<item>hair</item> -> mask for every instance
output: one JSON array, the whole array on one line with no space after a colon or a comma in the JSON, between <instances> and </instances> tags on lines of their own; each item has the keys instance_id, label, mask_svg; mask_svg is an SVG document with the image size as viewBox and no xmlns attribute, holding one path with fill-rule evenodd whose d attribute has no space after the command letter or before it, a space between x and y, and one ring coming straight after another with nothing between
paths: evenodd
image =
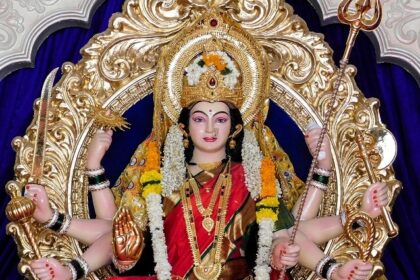
<instances>
[{"instance_id":1,"label":"hair","mask_svg":"<svg viewBox=\"0 0 420 280\"><path fill-rule=\"evenodd\" d=\"M244 129L242 129L238 135L233 139L236 141L236 145L234 149L230 149L229 144L229 137L225 147L226 155L230 157L232 161L237 162L242 162L241 149L242 151L242 144L244 136ZM239 124L243 126L243 122L241 114L239 110L235 107L228 104L229 108L231 120L230 136L236 130L236 126ZM185 127L185 131L189 134L189 122L190 114L192 106L188 107L184 107L181 112L178 121L179 125L181 122ZM189 147L185 149L185 156L186 162L190 162L193 155L194 147L191 137L188 137L189 143Z\"/></svg>"}]
</instances>

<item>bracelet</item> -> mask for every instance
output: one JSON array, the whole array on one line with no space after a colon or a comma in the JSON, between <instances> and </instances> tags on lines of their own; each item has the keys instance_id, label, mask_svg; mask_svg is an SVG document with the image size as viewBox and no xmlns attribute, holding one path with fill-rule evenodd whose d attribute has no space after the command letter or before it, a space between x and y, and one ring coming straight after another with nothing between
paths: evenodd
<instances>
[{"instance_id":1,"label":"bracelet","mask_svg":"<svg viewBox=\"0 0 420 280\"><path fill-rule=\"evenodd\" d=\"M97 169L86 169L85 173L88 177L92 177L104 174L105 173L105 169L102 167L101 167Z\"/></svg>"},{"instance_id":2,"label":"bracelet","mask_svg":"<svg viewBox=\"0 0 420 280\"><path fill-rule=\"evenodd\" d=\"M110 184L110 181L108 180L105 181L94 185L89 185L88 187L89 191L97 191L102 190L108 188L109 188Z\"/></svg>"},{"instance_id":3,"label":"bracelet","mask_svg":"<svg viewBox=\"0 0 420 280\"><path fill-rule=\"evenodd\" d=\"M328 186L322 183L318 182L314 180L311 180L310 183L310 185L314 187L323 191L326 191L328 187Z\"/></svg>"},{"instance_id":4,"label":"bracelet","mask_svg":"<svg viewBox=\"0 0 420 280\"><path fill-rule=\"evenodd\" d=\"M72 218L68 215L65 215L64 217L64 221L62 225L58 231L59 234L65 234L70 226Z\"/></svg>"},{"instance_id":5,"label":"bracelet","mask_svg":"<svg viewBox=\"0 0 420 280\"><path fill-rule=\"evenodd\" d=\"M329 268L327 272L326 278L328 279L326 280L332 280L332 276L333 272L341 266L341 264L337 263L333 263L335 264L332 264Z\"/></svg>"},{"instance_id":6,"label":"bracelet","mask_svg":"<svg viewBox=\"0 0 420 280\"><path fill-rule=\"evenodd\" d=\"M68 267L70 271L72 276L72 280L77 280L78 278L77 272L74 266L70 263L69 262L66 266Z\"/></svg>"},{"instance_id":7,"label":"bracelet","mask_svg":"<svg viewBox=\"0 0 420 280\"><path fill-rule=\"evenodd\" d=\"M88 275L89 271L90 271L89 266L85 259L80 256L79 256L74 259L75 260L79 263L79 264L83 270L84 274L83 277L86 277Z\"/></svg>"},{"instance_id":8,"label":"bracelet","mask_svg":"<svg viewBox=\"0 0 420 280\"><path fill-rule=\"evenodd\" d=\"M115 256L114 254L112 257L112 261L115 267L118 269L119 273L122 273L128 270L129 270L135 266L137 262L135 261L133 261L133 263L127 265L119 263L119 262Z\"/></svg>"},{"instance_id":9,"label":"bracelet","mask_svg":"<svg viewBox=\"0 0 420 280\"><path fill-rule=\"evenodd\" d=\"M329 177L327 176L322 175L315 173L314 173L312 177L312 179L318 182L323 183L323 184L328 185L329 179Z\"/></svg>"},{"instance_id":10,"label":"bracelet","mask_svg":"<svg viewBox=\"0 0 420 280\"><path fill-rule=\"evenodd\" d=\"M62 227L65 217L65 215L61 213L60 214L59 212L58 217L55 223L49 227L52 230L57 232Z\"/></svg>"},{"instance_id":11,"label":"bracelet","mask_svg":"<svg viewBox=\"0 0 420 280\"><path fill-rule=\"evenodd\" d=\"M55 208L54 207L53 212L54 210L53 215L49 221L44 225L44 228L49 228L53 226L57 221L59 213L57 209Z\"/></svg>"},{"instance_id":12,"label":"bracelet","mask_svg":"<svg viewBox=\"0 0 420 280\"><path fill-rule=\"evenodd\" d=\"M103 182L107 180L106 176L104 175L106 174L99 174L101 175L93 176L89 176L88 179L88 184L91 185L95 185Z\"/></svg>"},{"instance_id":13,"label":"bracelet","mask_svg":"<svg viewBox=\"0 0 420 280\"><path fill-rule=\"evenodd\" d=\"M85 276L85 274L83 268L79 262L75 259L72 259L68 265L70 267L71 265L74 269L76 273L77 274L73 274L73 280L79 279ZM74 278L75 275L76 275L76 278Z\"/></svg>"},{"instance_id":14,"label":"bracelet","mask_svg":"<svg viewBox=\"0 0 420 280\"><path fill-rule=\"evenodd\" d=\"M315 169L314 167L314 172L317 174L324 176L329 177L332 175L332 172L329 170L324 169L316 167Z\"/></svg>"},{"instance_id":15,"label":"bracelet","mask_svg":"<svg viewBox=\"0 0 420 280\"><path fill-rule=\"evenodd\" d=\"M332 258L328 260L323 267L321 271L321 275L323 278L327 278L327 275L333 265L336 264L336 260Z\"/></svg>"},{"instance_id":16,"label":"bracelet","mask_svg":"<svg viewBox=\"0 0 420 280\"><path fill-rule=\"evenodd\" d=\"M322 258L318 263L316 267L315 271L319 277L323 277L322 274L323 269L325 265L328 261L332 259L332 257L328 256L326 256Z\"/></svg>"}]
</instances>

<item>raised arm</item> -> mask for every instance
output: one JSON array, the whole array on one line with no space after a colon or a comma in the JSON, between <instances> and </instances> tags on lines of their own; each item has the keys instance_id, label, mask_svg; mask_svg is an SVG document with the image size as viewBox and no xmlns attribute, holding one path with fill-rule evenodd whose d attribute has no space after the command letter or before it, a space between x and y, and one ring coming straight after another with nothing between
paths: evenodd
<instances>
[{"instance_id":1,"label":"raised arm","mask_svg":"<svg viewBox=\"0 0 420 280\"><path fill-rule=\"evenodd\" d=\"M311 185L308 192L302 214L301 220L306 220L314 218L317 214L321 203L323 198L324 190L320 188L318 183L318 187ZM318 162L317 169L320 170L318 173L322 173L322 171L330 171L332 162L332 157L329 138L325 137L321 147L321 151L318 158ZM321 129L315 125L310 125L305 135L305 140L308 147L312 155L314 155L316 148L317 143L320 135ZM300 196L293 209L293 215L296 216L300 202L302 198Z\"/></svg>"},{"instance_id":2,"label":"raised arm","mask_svg":"<svg viewBox=\"0 0 420 280\"><path fill-rule=\"evenodd\" d=\"M112 130L102 131L104 130L98 130L89 145L88 149L86 167L87 171L93 171L101 169L101 162L103 157L109 148L112 142ZM114 202L114 198L112 193L109 188L102 188L102 189L91 192L94 207L97 218L111 221L116 211L116 206Z\"/></svg>"}]
</instances>

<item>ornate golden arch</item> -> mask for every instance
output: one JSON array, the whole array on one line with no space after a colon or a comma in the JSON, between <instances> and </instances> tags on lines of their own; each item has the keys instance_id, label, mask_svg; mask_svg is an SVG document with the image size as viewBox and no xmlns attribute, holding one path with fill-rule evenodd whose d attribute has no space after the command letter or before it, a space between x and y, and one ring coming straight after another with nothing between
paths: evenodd
<instances>
[{"instance_id":1,"label":"ornate golden arch","mask_svg":"<svg viewBox=\"0 0 420 280\"><path fill-rule=\"evenodd\" d=\"M45 175L42 181L53 204L59 209L79 218L88 218L88 208L87 183L84 177L86 150L94 131L89 114L92 106L99 104L122 114L137 102L152 92L155 69L161 47L168 43L177 33L205 11L208 5L207 0L173 1L156 0L146 1L126 0L122 12L113 16L106 31L93 37L81 51L83 57L77 64L65 63L62 67L63 76L54 87L45 154ZM302 130L313 120L319 123L324 116L338 69L333 63L331 49L324 41L322 35L310 32L302 19L294 15L292 7L280 0L252 1L213 0L213 4L223 8L264 46L271 59L271 99L287 113ZM319 215L337 214L342 205L348 203L354 205L359 203L363 192L370 182L353 138L357 129L364 131L376 128L385 128L379 117L379 101L375 99L366 99L357 87L354 79L356 68L350 65L346 70L343 83L340 87L337 105L330 124L329 136L333 144L335 179L327 192ZM30 175L40 102L35 102L35 114L25 136L14 139L13 144L17 154L15 166L16 179L8 183L6 187L9 193L18 196ZM59 236L31 221L42 256L53 257L66 261L81 253L83 248L78 242L65 236ZM7 232L15 238L20 258L19 271L32 278L27 261L34 258L34 254L20 224L12 222L7 227ZM388 238L382 217L375 220L376 238L371 258L375 263L376 275L383 273L383 264L379 261ZM359 253L343 235L325 244L325 251L341 259L355 258ZM390 185L391 205L401 187L391 166L375 172L377 176ZM297 268L294 273L296 279L316 279L315 275L304 269ZM90 274L89 279L99 279L111 274L106 267L97 272ZM368 144L375 145L375 139L369 138Z\"/></svg>"}]
</instances>

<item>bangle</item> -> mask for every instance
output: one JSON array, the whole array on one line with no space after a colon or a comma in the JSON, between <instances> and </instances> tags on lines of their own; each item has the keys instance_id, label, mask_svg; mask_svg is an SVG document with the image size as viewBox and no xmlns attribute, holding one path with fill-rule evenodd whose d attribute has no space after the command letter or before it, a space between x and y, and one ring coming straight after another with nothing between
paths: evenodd
<instances>
[{"instance_id":1,"label":"bangle","mask_svg":"<svg viewBox=\"0 0 420 280\"><path fill-rule=\"evenodd\" d=\"M67 231L70 226L72 218L68 215L66 215L64 216L64 220L62 224L62 225L58 231L59 234L63 234L67 233Z\"/></svg>"},{"instance_id":2,"label":"bangle","mask_svg":"<svg viewBox=\"0 0 420 280\"><path fill-rule=\"evenodd\" d=\"M314 172L312 179L316 181L324 184L327 185L329 181L329 177L327 176L322 175L315 173Z\"/></svg>"},{"instance_id":3,"label":"bangle","mask_svg":"<svg viewBox=\"0 0 420 280\"><path fill-rule=\"evenodd\" d=\"M321 275L323 278L327 278L327 275L333 265L336 264L336 260L332 258L328 260L323 267L321 271Z\"/></svg>"},{"instance_id":4,"label":"bangle","mask_svg":"<svg viewBox=\"0 0 420 280\"><path fill-rule=\"evenodd\" d=\"M85 276L84 271L81 265L77 260L74 259L70 261L69 265L73 266L73 267L76 272L76 278L72 278L75 279L79 279Z\"/></svg>"},{"instance_id":5,"label":"bangle","mask_svg":"<svg viewBox=\"0 0 420 280\"><path fill-rule=\"evenodd\" d=\"M89 266L85 259L80 256L79 256L74 259L76 261L77 261L83 270L84 274L83 277L86 277L88 275L89 271Z\"/></svg>"},{"instance_id":6,"label":"bangle","mask_svg":"<svg viewBox=\"0 0 420 280\"><path fill-rule=\"evenodd\" d=\"M88 184L91 185L95 185L103 182L107 180L106 176L104 175L106 174L99 174L101 175L93 176L89 176L88 179Z\"/></svg>"},{"instance_id":7,"label":"bangle","mask_svg":"<svg viewBox=\"0 0 420 280\"><path fill-rule=\"evenodd\" d=\"M54 207L53 212L54 210L53 215L49 221L44 225L44 228L51 228L57 221L59 213L57 209L55 208Z\"/></svg>"},{"instance_id":8,"label":"bangle","mask_svg":"<svg viewBox=\"0 0 420 280\"><path fill-rule=\"evenodd\" d=\"M88 187L89 191L97 191L102 190L108 188L109 188L110 184L110 181L108 180L105 181L94 185L89 185Z\"/></svg>"},{"instance_id":9,"label":"bangle","mask_svg":"<svg viewBox=\"0 0 420 280\"><path fill-rule=\"evenodd\" d=\"M315 169L314 167L314 172L317 174L324 176L329 177L332 175L332 172L329 170L324 169L316 167Z\"/></svg>"},{"instance_id":10,"label":"bangle","mask_svg":"<svg viewBox=\"0 0 420 280\"><path fill-rule=\"evenodd\" d=\"M119 263L118 259L117 259L114 254L112 257L112 261L115 267L118 269L119 273L122 273L126 271L131 269L132 268L136 265L136 261L134 261L130 264L127 264L129 265Z\"/></svg>"},{"instance_id":11,"label":"bangle","mask_svg":"<svg viewBox=\"0 0 420 280\"><path fill-rule=\"evenodd\" d=\"M329 268L327 272L326 278L328 279L326 280L332 280L332 276L333 272L341 266L341 264L337 263L333 263L335 264L332 264Z\"/></svg>"},{"instance_id":12,"label":"bangle","mask_svg":"<svg viewBox=\"0 0 420 280\"><path fill-rule=\"evenodd\" d=\"M65 215L61 213L60 214L59 212L58 217L55 223L49 227L50 229L54 231L58 231L61 228L65 218Z\"/></svg>"},{"instance_id":13,"label":"bangle","mask_svg":"<svg viewBox=\"0 0 420 280\"><path fill-rule=\"evenodd\" d=\"M77 272L74 266L70 263L69 262L66 266L68 267L72 276L72 280L76 280L78 279L77 274Z\"/></svg>"},{"instance_id":14,"label":"bangle","mask_svg":"<svg viewBox=\"0 0 420 280\"><path fill-rule=\"evenodd\" d=\"M326 262L327 262L333 258L329 256L325 256L320 260L319 261L316 267L315 271L319 277L323 277L321 272L322 272L324 265L325 267Z\"/></svg>"},{"instance_id":15,"label":"bangle","mask_svg":"<svg viewBox=\"0 0 420 280\"><path fill-rule=\"evenodd\" d=\"M104 174L105 173L105 169L102 167L101 167L97 169L86 169L85 173L88 177L92 177Z\"/></svg>"},{"instance_id":16,"label":"bangle","mask_svg":"<svg viewBox=\"0 0 420 280\"><path fill-rule=\"evenodd\" d=\"M328 186L320 182L313 180L311 180L310 183L310 185L314 187L323 191L326 191L328 187Z\"/></svg>"}]
</instances>

